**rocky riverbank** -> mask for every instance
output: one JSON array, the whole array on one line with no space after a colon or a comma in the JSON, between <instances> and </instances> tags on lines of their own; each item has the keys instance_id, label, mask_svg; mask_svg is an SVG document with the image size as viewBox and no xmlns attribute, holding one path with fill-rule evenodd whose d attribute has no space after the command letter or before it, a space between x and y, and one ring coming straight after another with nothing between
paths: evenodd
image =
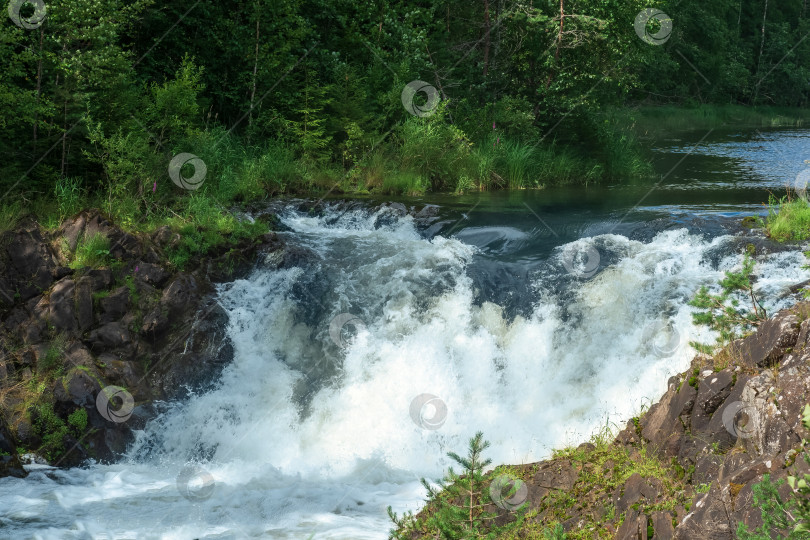
<instances>
[{"instance_id":1,"label":"rocky riverbank","mask_svg":"<svg viewBox=\"0 0 810 540\"><path fill-rule=\"evenodd\" d=\"M47 231L31 220L0 236L0 476L25 476L20 457L61 466L76 465L88 459L111 462L123 452L136 430L155 413L153 402L179 397L214 380L233 354L225 332L226 316L214 300L214 284L244 275L264 253L273 253L282 264L282 243L273 232L252 239L238 239L217 251L194 255L189 272L171 269L166 253L181 240L179 234L164 226L150 235L127 233L98 211L85 211L65 221L56 231Z\"/></svg>"},{"instance_id":2,"label":"rocky riverbank","mask_svg":"<svg viewBox=\"0 0 810 540\"><path fill-rule=\"evenodd\" d=\"M762 524L760 509L754 502L752 489L767 473L774 482L810 470L800 453L803 439L810 436L802 424L801 411L810 400L810 303L801 303L763 323L754 334L735 342L713 357L698 354L689 370L669 379L667 393L640 417L634 418L614 437L603 434L577 447L556 452L553 458L539 463L498 467L487 475L486 482L511 486L500 501L497 492L483 510L496 515L489 526L515 525L504 538L539 538L557 526L562 526L568 538L664 539L733 539L741 522L752 529ZM436 502L430 502L401 534L408 538L433 538L430 519L436 511ZM778 490L783 499L789 496L790 488L783 482ZM526 513L521 519L514 509L525 503Z\"/></svg>"}]
</instances>

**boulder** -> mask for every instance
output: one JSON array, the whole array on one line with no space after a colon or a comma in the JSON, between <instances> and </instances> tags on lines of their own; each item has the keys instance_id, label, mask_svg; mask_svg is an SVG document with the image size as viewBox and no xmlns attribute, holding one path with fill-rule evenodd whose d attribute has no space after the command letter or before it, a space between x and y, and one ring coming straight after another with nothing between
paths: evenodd
<instances>
[{"instance_id":1,"label":"boulder","mask_svg":"<svg viewBox=\"0 0 810 540\"><path fill-rule=\"evenodd\" d=\"M86 372L82 370L74 369L68 375L54 382L53 395L58 403L70 403L75 406L91 408L95 406L95 398L101 388L96 378L92 377Z\"/></svg>"},{"instance_id":2,"label":"boulder","mask_svg":"<svg viewBox=\"0 0 810 540\"><path fill-rule=\"evenodd\" d=\"M100 313L100 322L104 324L122 319L127 312L130 300L130 291L125 285L114 290L107 296L103 298L99 301Z\"/></svg>"},{"instance_id":3,"label":"boulder","mask_svg":"<svg viewBox=\"0 0 810 540\"><path fill-rule=\"evenodd\" d=\"M76 316L75 302L74 298L75 284L73 280L66 278L57 283L54 287L50 295L49 310L49 319L50 323L57 331L65 333L69 335L75 335L79 328Z\"/></svg>"},{"instance_id":4,"label":"boulder","mask_svg":"<svg viewBox=\"0 0 810 540\"><path fill-rule=\"evenodd\" d=\"M54 279L53 273L57 266L56 259L48 244L42 236L37 227L28 227L21 231L11 234L6 248L6 252L13 268L9 268L4 274L7 278L10 277L11 290L23 301L40 294L49 288ZM11 300L11 304L15 303L7 294L3 294L6 300Z\"/></svg>"},{"instance_id":5,"label":"boulder","mask_svg":"<svg viewBox=\"0 0 810 540\"><path fill-rule=\"evenodd\" d=\"M170 274L156 264L146 263L140 262L137 266L136 276L153 286L158 287L162 287L170 276Z\"/></svg>"},{"instance_id":6,"label":"boulder","mask_svg":"<svg viewBox=\"0 0 810 540\"><path fill-rule=\"evenodd\" d=\"M796 343L799 333L800 318L792 311L783 311L771 319L767 320L760 324L756 332L744 339L735 341L729 346L728 351L732 358L738 359L744 367L750 368L771 366Z\"/></svg>"},{"instance_id":7,"label":"boulder","mask_svg":"<svg viewBox=\"0 0 810 540\"><path fill-rule=\"evenodd\" d=\"M89 329L93 323L93 299L92 294L94 285L92 279L84 275L77 283L75 295L76 318L77 318L79 332L82 333Z\"/></svg>"},{"instance_id":8,"label":"boulder","mask_svg":"<svg viewBox=\"0 0 810 540\"><path fill-rule=\"evenodd\" d=\"M685 432L684 423L681 419L682 415L687 417L693 408L697 392L688 382L684 381L679 390L672 386L660 401L651 407L647 414L641 419L642 437L649 442L654 452L667 460L678 455L682 436Z\"/></svg>"},{"instance_id":9,"label":"boulder","mask_svg":"<svg viewBox=\"0 0 810 540\"><path fill-rule=\"evenodd\" d=\"M713 483L708 493L696 495L691 511L690 511L676 529L675 538L685 540L703 539L710 540L731 540L735 537L729 520L728 493L728 487L723 490Z\"/></svg>"},{"instance_id":10,"label":"boulder","mask_svg":"<svg viewBox=\"0 0 810 540\"><path fill-rule=\"evenodd\" d=\"M13 477L24 478L28 474L23 467L18 457L15 442L8 427L2 417L0 417L0 478L11 476Z\"/></svg>"},{"instance_id":11,"label":"boulder","mask_svg":"<svg viewBox=\"0 0 810 540\"><path fill-rule=\"evenodd\" d=\"M675 535L675 530L672 521L672 516L669 512L661 511L651 512L650 520L651 520L654 533L651 540L672 540Z\"/></svg>"},{"instance_id":12,"label":"boulder","mask_svg":"<svg viewBox=\"0 0 810 540\"><path fill-rule=\"evenodd\" d=\"M88 337L91 350L103 351L120 347L130 342L130 335L127 329L118 322L110 322L92 331Z\"/></svg>"}]
</instances>

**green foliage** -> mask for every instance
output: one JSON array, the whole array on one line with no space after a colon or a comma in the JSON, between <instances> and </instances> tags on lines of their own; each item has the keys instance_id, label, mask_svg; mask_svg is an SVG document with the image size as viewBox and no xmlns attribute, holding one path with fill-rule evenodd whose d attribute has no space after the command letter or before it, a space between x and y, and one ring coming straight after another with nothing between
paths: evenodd
<instances>
[{"instance_id":1,"label":"green foliage","mask_svg":"<svg viewBox=\"0 0 810 540\"><path fill-rule=\"evenodd\" d=\"M453 539L495 538L498 534L513 530L521 524L526 505L522 505L515 510L518 520L500 529L491 522L498 514L484 510L486 506L492 503L489 491L490 483L485 479L484 470L492 461L483 457L483 453L489 446L489 442L484 440L482 432L478 432L470 439L466 456L462 456L454 452L448 452L448 456L462 468L462 472L457 474L451 466L438 487L434 487L426 479L421 480L427 492L427 502L431 510L422 522L408 512L400 518L388 506L388 515L396 526L390 533L390 538L398 540L408 538L415 532L423 533L427 531L433 537ZM513 485L510 493L503 494L505 498L513 497L516 486Z\"/></svg>"},{"instance_id":2,"label":"green foliage","mask_svg":"<svg viewBox=\"0 0 810 540\"><path fill-rule=\"evenodd\" d=\"M58 367L62 359L64 352L64 344L62 340L54 339L48 347L44 356L42 356L37 364L37 370L41 372L46 372L54 369Z\"/></svg>"},{"instance_id":3,"label":"green foliage","mask_svg":"<svg viewBox=\"0 0 810 540\"><path fill-rule=\"evenodd\" d=\"M68 416L68 424L74 428L74 435L77 437L81 436L87 428L88 420L87 409L81 408L75 411Z\"/></svg>"},{"instance_id":4,"label":"green foliage","mask_svg":"<svg viewBox=\"0 0 810 540\"><path fill-rule=\"evenodd\" d=\"M217 204L216 200L203 193L195 193L185 200L186 205L182 214L166 220L180 235L180 242L167 250L169 260L174 266L182 270L194 258L206 255L218 250L226 250L242 241L251 240L269 231L268 226L264 223L241 220Z\"/></svg>"},{"instance_id":5,"label":"green foliage","mask_svg":"<svg viewBox=\"0 0 810 540\"><path fill-rule=\"evenodd\" d=\"M483 440L483 434L479 431L469 442L467 456L461 456L453 452L446 454L462 468L462 474L457 474L451 466L439 488L432 487L424 478L422 482L428 492L428 499L437 502L437 510L428 520L427 527L437 530L444 539L477 538L483 535L484 521L494 518L494 515L483 510L485 505L490 502L488 490L485 488L483 470L491 463L491 459L483 459L482 454L489 446L489 442Z\"/></svg>"},{"instance_id":6,"label":"green foliage","mask_svg":"<svg viewBox=\"0 0 810 540\"><path fill-rule=\"evenodd\" d=\"M34 410L34 427L35 431L42 439L42 445L37 451L51 461L58 459L65 452L64 442L64 438L69 435L70 429L60 417L54 412L53 407L50 403L43 403L36 406Z\"/></svg>"},{"instance_id":7,"label":"green foliage","mask_svg":"<svg viewBox=\"0 0 810 540\"><path fill-rule=\"evenodd\" d=\"M81 238L77 244L76 250L70 263L70 267L74 269L80 269L85 267L96 268L108 265L111 262L110 251L111 244L109 238L99 233L96 233L88 238L85 236Z\"/></svg>"},{"instance_id":8,"label":"green foliage","mask_svg":"<svg viewBox=\"0 0 810 540\"><path fill-rule=\"evenodd\" d=\"M738 526L737 535L743 540L769 540L775 536L791 539L805 539L810 537L810 474L805 473L801 477L789 476L787 482L792 491L789 499L784 501L777 491L784 481L772 482L768 474L763 475L763 480L753 486L754 506L760 508L763 524L754 531L748 531L747 527L742 523ZM810 429L810 405L806 405L802 414L802 423L806 429ZM809 441L802 440L801 446L804 451L803 456L806 462L810 465L810 456L806 449Z\"/></svg>"},{"instance_id":9,"label":"green foliage","mask_svg":"<svg viewBox=\"0 0 810 540\"><path fill-rule=\"evenodd\" d=\"M693 320L695 324L703 324L718 332L718 344L728 343L744 332L756 326L767 319L767 315L753 289L752 277L755 261L747 251L743 257L742 268L738 271L728 271L719 283L722 291L718 294L711 294L707 287L703 286L689 304L699 310L693 313ZM740 296L750 302L743 306L740 301Z\"/></svg>"},{"instance_id":10,"label":"green foliage","mask_svg":"<svg viewBox=\"0 0 810 540\"><path fill-rule=\"evenodd\" d=\"M0 52L5 60L0 82L0 187L7 200L53 199L60 220L75 211L83 199L99 203L125 227L141 228L164 209L178 210L187 194L167 179L167 163L179 152L195 153L210 169L203 189L220 204L257 199L278 193L327 189L408 193L539 187L552 184L620 181L649 175L649 168L630 130L637 120L614 111L639 102L663 108L638 115L640 132L665 121L690 128L744 119L763 125L789 124L787 107L805 107L809 99L810 24L803 1L791 0L763 5L735 0L664 2L658 6L674 19L674 30L665 48L646 44L635 34L634 17L648 5L644 1L474 2L455 0L400 1L240 0L227 4L204 0L190 12L180 4L134 1L52 0L43 27L26 31L8 22L0 28ZM404 84L417 79L430 82L442 96L437 111L423 119L408 114L400 101ZM762 106L755 115L729 103ZM689 107L685 116L671 106Z\"/></svg>"},{"instance_id":11,"label":"green foliage","mask_svg":"<svg viewBox=\"0 0 810 540\"><path fill-rule=\"evenodd\" d=\"M39 359L36 366L38 373L42 374L60 368L65 351L67 348L68 339L65 334L57 333L51 340L44 354Z\"/></svg>"},{"instance_id":12,"label":"green foliage","mask_svg":"<svg viewBox=\"0 0 810 540\"><path fill-rule=\"evenodd\" d=\"M128 275L124 277L124 284L128 290L130 302L134 305L138 306L137 305L139 301L139 295L137 291L137 286L134 279L134 275Z\"/></svg>"}]
</instances>

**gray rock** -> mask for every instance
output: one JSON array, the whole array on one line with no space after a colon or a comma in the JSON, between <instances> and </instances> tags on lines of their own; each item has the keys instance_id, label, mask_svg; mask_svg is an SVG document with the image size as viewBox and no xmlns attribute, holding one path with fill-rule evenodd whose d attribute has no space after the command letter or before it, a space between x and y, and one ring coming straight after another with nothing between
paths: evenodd
<instances>
[{"instance_id":1,"label":"gray rock","mask_svg":"<svg viewBox=\"0 0 810 540\"><path fill-rule=\"evenodd\" d=\"M119 347L130 342L130 335L127 329L117 322L110 322L92 331L89 336L89 341L91 344L91 349L96 350L103 351Z\"/></svg>"},{"instance_id":2,"label":"gray rock","mask_svg":"<svg viewBox=\"0 0 810 540\"><path fill-rule=\"evenodd\" d=\"M79 327L77 321L74 296L75 288L75 282L70 279L64 279L55 285L50 295L49 310L49 320L52 326L58 331L73 335L77 333Z\"/></svg>"},{"instance_id":3,"label":"gray rock","mask_svg":"<svg viewBox=\"0 0 810 540\"><path fill-rule=\"evenodd\" d=\"M13 477L24 478L28 474L23 467L19 460L16 449L17 446L11 433L2 417L0 417L0 478L11 476Z\"/></svg>"},{"instance_id":4,"label":"gray rock","mask_svg":"<svg viewBox=\"0 0 810 540\"><path fill-rule=\"evenodd\" d=\"M162 287L170 275L164 269L157 265L148 263L138 263L138 271L136 275L147 283L157 287Z\"/></svg>"},{"instance_id":5,"label":"gray rock","mask_svg":"<svg viewBox=\"0 0 810 540\"><path fill-rule=\"evenodd\" d=\"M101 313L100 318L100 322L104 324L115 321L119 321L127 312L129 306L130 292L127 287L123 286L116 289L106 297L101 299L99 303Z\"/></svg>"},{"instance_id":6,"label":"gray rock","mask_svg":"<svg viewBox=\"0 0 810 540\"><path fill-rule=\"evenodd\" d=\"M747 338L736 341L729 346L729 352L733 358L737 358L748 368L771 366L795 344L799 334L799 327L800 321L797 315L790 311L779 312L775 317L760 324L756 332Z\"/></svg>"}]
</instances>

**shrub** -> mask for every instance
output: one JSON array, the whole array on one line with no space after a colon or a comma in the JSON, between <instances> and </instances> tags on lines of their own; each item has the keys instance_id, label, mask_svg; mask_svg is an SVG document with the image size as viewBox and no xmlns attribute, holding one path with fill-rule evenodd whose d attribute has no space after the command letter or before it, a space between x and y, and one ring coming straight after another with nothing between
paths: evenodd
<instances>
[{"instance_id":1,"label":"shrub","mask_svg":"<svg viewBox=\"0 0 810 540\"><path fill-rule=\"evenodd\" d=\"M83 407L75 411L68 416L68 424L74 428L74 436L79 437L84 433L87 428L88 422L88 417L87 412Z\"/></svg>"},{"instance_id":2,"label":"shrub","mask_svg":"<svg viewBox=\"0 0 810 540\"><path fill-rule=\"evenodd\" d=\"M518 516L518 520L499 528L494 525L493 521L497 514L483 510L487 505L493 502L490 495L489 483L485 480L484 469L491 463L490 459L483 459L483 453L489 446L489 442L485 441L482 433L478 432L469 442L467 456L461 456L451 451L446 455L463 468L459 475L450 467L438 490L422 478L422 483L427 491L427 503L431 508L423 524L409 512L400 518L388 506L388 513L396 528L390 532L390 537L397 540L408 538L416 531L430 531L430 537L449 539L469 539L487 537L495 537L500 533L519 528L523 521L523 515L528 505L524 503L514 510ZM512 485L512 492L504 494L505 498L512 497L518 485Z\"/></svg>"},{"instance_id":3,"label":"shrub","mask_svg":"<svg viewBox=\"0 0 810 540\"><path fill-rule=\"evenodd\" d=\"M696 295L688 304L701 310L693 313L693 323L706 325L719 333L717 343L727 343L736 338L740 333L748 330L767 319L767 314L753 290L752 275L755 261L747 251L743 259L741 270L736 272L725 272L725 278L720 281L721 290L720 294L711 294L705 286L700 289ZM739 293L750 299L750 307L742 307L738 297Z\"/></svg>"}]
</instances>

